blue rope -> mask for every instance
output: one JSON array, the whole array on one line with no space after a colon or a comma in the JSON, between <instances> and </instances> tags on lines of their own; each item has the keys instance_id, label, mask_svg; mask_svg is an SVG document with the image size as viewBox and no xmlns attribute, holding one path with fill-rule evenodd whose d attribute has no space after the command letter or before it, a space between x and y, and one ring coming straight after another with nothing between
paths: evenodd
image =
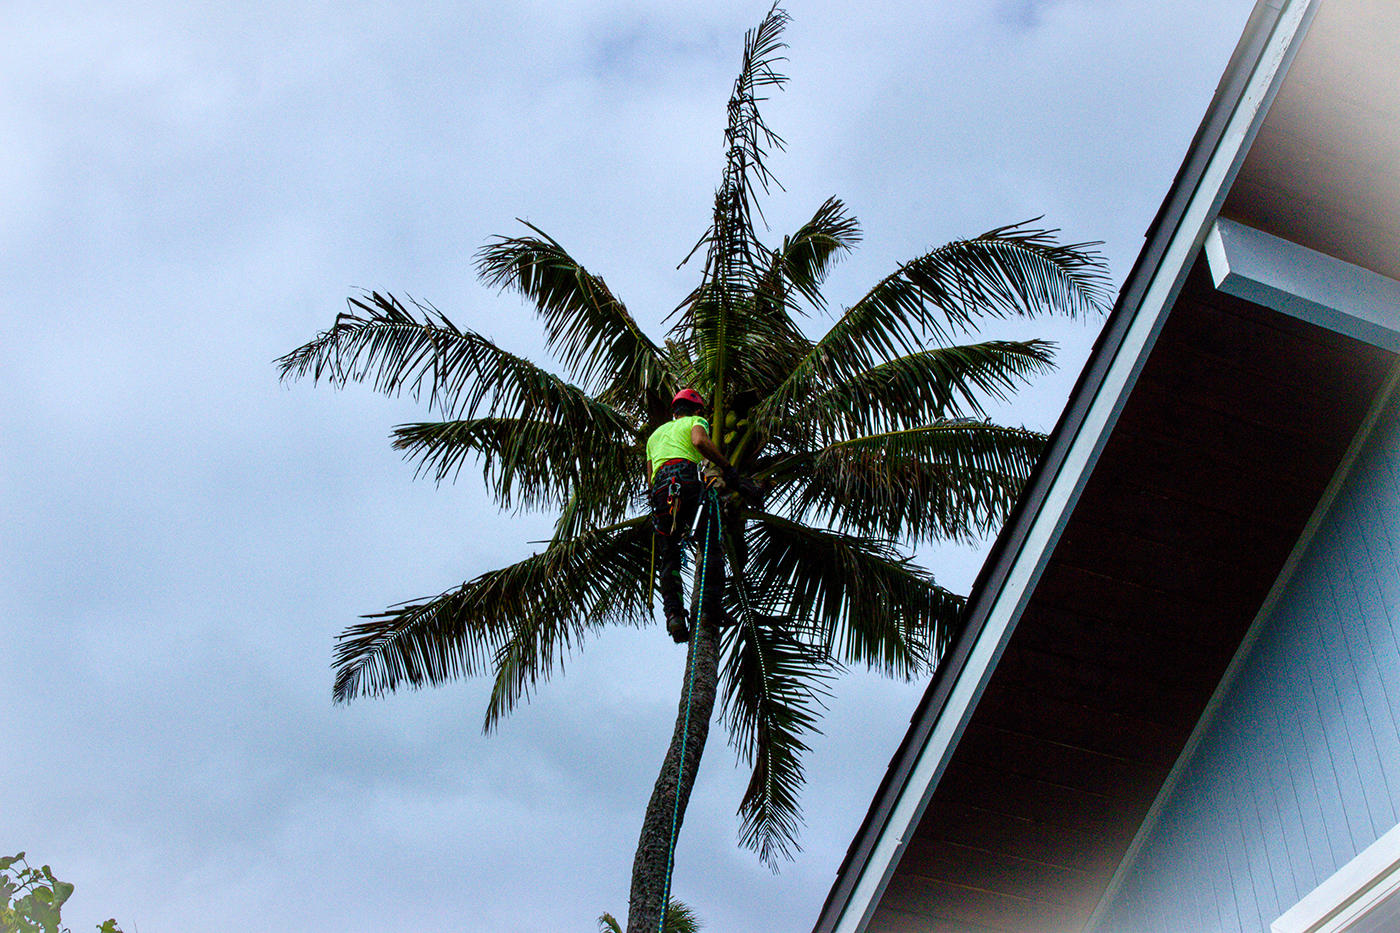
<instances>
[{"instance_id":1,"label":"blue rope","mask_svg":"<svg viewBox=\"0 0 1400 933\"><path fill-rule=\"evenodd\" d=\"M680 801L680 784L684 767L695 670L694 659L694 641L688 654L687 661L688 670L685 713L673 811L673 817L668 848L666 877L660 916L657 931L662 933L668 911L674 863L674 857ZM703 506L706 512L704 534L696 601L702 613L704 609L704 586L707 570L710 537L709 524L713 520L716 538L721 530L717 496L712 488L708 493L708 500ZM697 611L695 615L697 634L700 627L701 614Z\"/></svg>"}]
</instances>

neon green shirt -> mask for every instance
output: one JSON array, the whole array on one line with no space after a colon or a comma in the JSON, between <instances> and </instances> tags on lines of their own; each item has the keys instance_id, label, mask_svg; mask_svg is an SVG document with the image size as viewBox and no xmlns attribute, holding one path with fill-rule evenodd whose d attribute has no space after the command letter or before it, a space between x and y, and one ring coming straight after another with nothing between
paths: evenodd
<instances>
[{"instance_id":1,"label":"neon green shirt","mask_svg":"<svg viewBox=\"0 0 1400 933\"><path fill-rule=\"evenodd\" d=\"M654 472L662 463L672 459L682 459L699 462L705 458L691 441L691 430L697 423L709 432L709 422L699 414L675 419L656 429L649 437L646 447L647 458Z\"/></svg>"}]
</instances>

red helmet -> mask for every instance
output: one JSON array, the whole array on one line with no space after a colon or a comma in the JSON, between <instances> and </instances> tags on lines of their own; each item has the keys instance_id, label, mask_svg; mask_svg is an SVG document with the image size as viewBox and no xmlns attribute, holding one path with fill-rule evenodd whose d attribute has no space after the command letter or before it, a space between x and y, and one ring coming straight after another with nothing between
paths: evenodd
<instances>
[{"instance_id":1,"label":"red helmet","mask_svg":"<svg viewBox=\"0 0 1400 933\"><path fill-rule=\"evenodd\" d=\"M685 388L677 392L673 398L671 403L673 407L679 402L687 402L703 408L706 404L702 396L694 390L689 388Z\"/></svg>"}]
</instances>

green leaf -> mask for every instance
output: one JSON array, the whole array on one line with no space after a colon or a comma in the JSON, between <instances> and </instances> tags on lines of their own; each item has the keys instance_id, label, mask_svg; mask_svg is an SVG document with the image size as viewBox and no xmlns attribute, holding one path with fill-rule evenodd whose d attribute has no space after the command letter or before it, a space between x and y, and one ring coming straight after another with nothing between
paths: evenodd
<instances>
[{"instance_id":1,"label":"green leaf","mask_svg":"<svg viewBox=\"0 0 1400 933\"><path fill-rule=\"evenodd\" d=\"M1059 314L1076 317L1102 313L1110 299L1105 260L1088 244L1060 245L1054 242L1053 232L1020 224L997 228L978 237L946 244L899 266L843 314L764 404L768 417L799 403L804 397L885 362L939 345L950 346L955 335L974 332L980 319Z\"/></svg>"},{"instance_id":2,"label":"green leaf","mask_svg":"<svg viewBox=\"0 0 1400 933\"><path fill-rule=\"evenodd\" d=\"M659 349L643 332L602 279L590 273L566 252L562 246L534 225L520 221L538 236L497 237L478 253L477 265L482 281L491 286L515 289L532 302L544 322L548 347L559 354L567 369L593 392L601 393L613 403L637 413L646 411L649 398L668 401L675 387Z\"/></svg>"},{"instance_id":3,"label":"green leaf","mask_svg":"<svg viewBox=\"0 0 1400 933\"><path fill-rule=\"evenodd\" d=\"M419 687L491 671L497 676L487 721L488 728L541 678L547 678L560 653L579 642L586 631L610 624L642 624L650 615L645 603L650 536L649 517L639 517L605 528L590 530L503 569L491 571L436 597L405 604L371 616L342 634L336 648L335 698L339 701L391 692L402 686Z\"/></svg>"},{"instance_id":4,"label":"green leaf","mask_svg":"<svg viewBox=\"0 0 1400 933\"><path fill-rule=\"evenodd\" d=\"M783 459L766 471L766 478L776 487L769 508L787 508L792 513L851 534L876 534L890 540L977 542L1001 526L1044 449L1045 437L1037 432L976 422L951 422L863 437L833 444L816 452Z\"/></svg>"},{"instance_id":5,"label":"green leaf","mask_svg":"<svg viewBox=\"0 0 1400 933\"><path fill-rule=\"evenodd\" d=\"M1053 345L1042 340L1022 341L990 341L977 344L938 348L903 356L852 375L834 385L814 391L781 417L788 422L807 428L806 443L824 445L871 434L920 428L948 419L985 416L987 402L1003 403L1035 377L1053 371ZM762 419L774 417L771 408L757 413Z\"/></svg>"},{"instance_id":6,"label":"green leaf","mask_svg":"<svg viewBox=\"0 0 1400 933\"><path fill-rule=\"evenodd\" d=\"M809 750L804 737L816 732L829 682L838 669L828 653L803 643L794 620L764 610L788 606L787 594L782 587L755 588L746 572L731 582L731 614L738 623L725 630L721 673L722 715L739 758L753 768L740 808L740 843L754 850L763 862L776 870L778 862L791 859L800 848L797 841L802 816L797 797L805 780L801 757Z\"/></svg>"},{"instance_id":7,"label":"green leaf","mask_svg":"<svg viewBox=\"0 0 1400 933\"><path fill-rule=\"evenodd\" d=\"M861 664L893 676L910 677L924 672L938 659L956 627L964 600L936 585L931 575L900 555L891 542L816 528L768 514L755 515L746 572L780 587L786 601L773 605L774 614L806 622L803 638L812 647L844 663Z\"/></svg>"}]
</instances>

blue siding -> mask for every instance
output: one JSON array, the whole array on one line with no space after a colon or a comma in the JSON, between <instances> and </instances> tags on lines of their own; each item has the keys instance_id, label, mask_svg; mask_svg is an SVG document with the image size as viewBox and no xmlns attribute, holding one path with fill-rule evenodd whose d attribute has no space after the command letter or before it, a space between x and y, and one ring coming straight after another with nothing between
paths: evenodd
<instances>
[{"instance_id":1,"label":"blue siding","mask_svg":"<svg viewBox=\"0 0 1400 933\"><path fill-rule=\"evenodd\" d=\"M1353 468L1224 700L1098 928L1101 933L1267 931L1272 921L1400 820L1400 405L1392 402Z\"/></svg>"}]
</instances>

